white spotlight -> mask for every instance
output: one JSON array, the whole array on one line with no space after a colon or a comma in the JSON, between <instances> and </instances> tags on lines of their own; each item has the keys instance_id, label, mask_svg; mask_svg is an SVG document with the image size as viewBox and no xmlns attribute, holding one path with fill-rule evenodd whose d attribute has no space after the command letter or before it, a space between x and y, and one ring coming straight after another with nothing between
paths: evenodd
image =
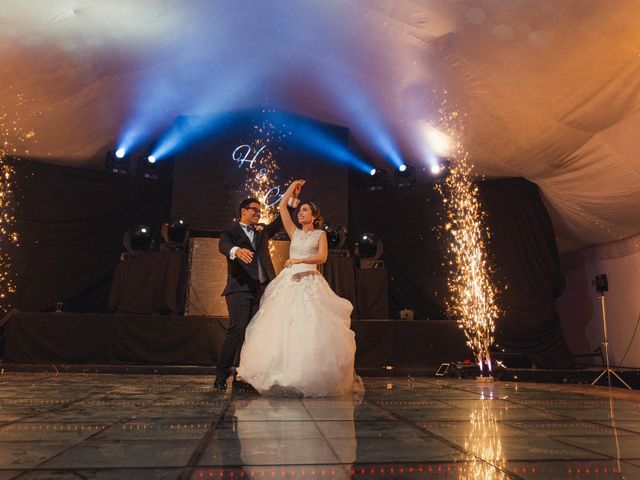
<instances>
[{"instance_id":1,"label":"white spotlight","mask_svg":"<svg viewBox=\"0 0 640 480\"><path fill-rule=\"evenodd\" d=\"M148 162L152 164L154 164L157 160L156 156L150 155L147 158Z\"/></svg>"},{"instance_id":2,"label":"white spotlight","mask_svg":"<svg viewBox=\"0 0 640 480\"><path fill-rule=\"evenodd\" d=\"M442 166L438 164L435 164L430 167L430 172L434 175L439 175L442 171Z\"/></svg>"},{"instance_id":3,"label":"white spotlight","mask_svg":"<svg viewBox=\"0 0 640 480\"><path fill-rule=\"evenodd\" d=\"M373 176L376 174L377 170L376 168L372 168L369 173L372 177Z\"/></svg>"},{"instance_id":4,"label":"white spotlight","mask_svg":"<svg viewBox=\"0 0 640 480\"><path fill-rule=\"evenodd\" d=\"M115 153L115 156L120 159L124 158L125 154L126 153L124 148L120 147L122 148L118 148Z\"/></svg>"},{"instance_id":5,"label":"white spotlight","mask_svg":"<svg viewBox=\"0 0 640 480\"><path fill-rule=\"evenodd\" d=\"M404 164L402 165L397 169L401 172L405 172L407 170L407 166L408 165Z\"/></svg>"},{"instance_id":6,"label":"white spotlight","mask_svg":"<svg viewBox=\"0 0 640 480\"><path fill-rule=\"evenodd\" d=\"M453 142L449 136L435 128L430 124L423 120L420 124L420 128L430 149L437 155L447 156L450 152Z\"/></svg>"}]
</instances>

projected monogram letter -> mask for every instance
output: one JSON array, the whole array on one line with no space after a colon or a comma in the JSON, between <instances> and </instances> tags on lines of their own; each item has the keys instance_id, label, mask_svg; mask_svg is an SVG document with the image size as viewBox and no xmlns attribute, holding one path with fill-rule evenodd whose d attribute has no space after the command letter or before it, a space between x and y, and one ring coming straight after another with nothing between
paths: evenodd
<instances>
[{"instance_id":1,"label":"projected monogram letter","mask_svg":"<svg viewBox=\"0 0 640 480\"><path fill-rule=\"evenodd\" d=\"M249 168L254 168L255 163L261 153L265 148L264 144L259 150L257 150L251 159L249 159L252 149L250 145L239 145L234 151L232 155L234 161L238 162L238 167L242 167L245 163L249 163Z\"/></svg>"},{"instance_id":2,"label":"projected monogram letter","mask_svg":"<svg viewBox=\"0 0 640 480\"><path fill-rule=\"evenodd\" d=\"M269 190L265 193L263 199L263 203L267 206L272 206L280 202L280 201L284 194L280 194L280 186L275 186ZM270 196L274 198L270 201Z\"/></svg>"},{"instance_id":3,"label":"projected monogram letter","mask_svg":"<svg viewBox=\"0 0 640 480\"><path fill-rule=\"evenodd\" d=\"M249 171L257 168L256 162L260 163L260 156L266 146L265 144L252 155L252 145L244 144L235 148L232 155L233 160L238 163L239 168L247 163ZM276 185L265 192L262 196L262 202L265 206L270 207L279 203L282 197L280 186ZM255 179L258 184L266 185L270 183L268 178L269 172L267 168L260 168L255 174Z\"/></svg>"}]
</instances>

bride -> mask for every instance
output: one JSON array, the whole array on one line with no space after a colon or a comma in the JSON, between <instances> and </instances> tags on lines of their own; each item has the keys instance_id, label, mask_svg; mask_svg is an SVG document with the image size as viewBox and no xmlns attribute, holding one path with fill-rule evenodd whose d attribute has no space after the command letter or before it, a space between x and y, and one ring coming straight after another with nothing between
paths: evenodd
<instances>
[{"instance_id":1,"label":"bride","mask_svg":"<svg viewBox=\"0 0 640 480\"><path fill-rule=\"evenodd\" d=\"M351 303L335 294L317 269L317 265L326 262L328 250L326 234L321 228L322 220L318 207L311 202L301 203L297 216L301 229L297 228L287 210L289 198L298 194L305 181L297 180L291 184L278 205L284 226L291 240L290 257L285 263L285 267L267 287L262 297L259 309L247 328L237 371L239 377L253 386L259 393L269 395L334 396L363 390L362 381L354 372L354 359L356 348L354 332L350 330Z\"/></svg>"}]
</instances>

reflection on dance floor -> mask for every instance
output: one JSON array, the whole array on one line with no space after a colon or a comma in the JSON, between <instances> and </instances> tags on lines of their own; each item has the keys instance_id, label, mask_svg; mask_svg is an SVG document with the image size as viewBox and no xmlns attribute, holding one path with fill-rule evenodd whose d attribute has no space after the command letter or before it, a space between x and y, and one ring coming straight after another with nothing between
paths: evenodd
<instances>
[{"instance_id":1,"label":"reflection on dance floor","mask_svg":"<svg viewBox=\"0 0 640 480\"><path fill-rule=\"evenodd\" d=\"M611 397L604 388L506 383L482 384L469 380L365 378L366 392L363 397L318 399L266 398L245 392L216 393L211 387L212 378L195 376L145 376L61 374L0 374L0 479L79 479L332 478L377 479L575 479L579 478L624 479L640 478L640 393L616 391Z\"/></svg>"}]
</instances>

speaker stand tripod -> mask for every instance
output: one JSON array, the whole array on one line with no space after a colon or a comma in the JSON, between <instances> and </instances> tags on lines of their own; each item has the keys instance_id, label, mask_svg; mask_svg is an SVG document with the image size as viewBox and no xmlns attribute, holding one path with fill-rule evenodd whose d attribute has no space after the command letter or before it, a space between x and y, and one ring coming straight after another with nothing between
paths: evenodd
<instances>
[{"instance_id":1,"label":"speaker stand tripod","mask_svg":"<svg viewBox=\"0 0 640 480\"><path fill-rule=\"evenodd\" d=\"M600 299L603 322L604 333L604 337L603 342L605 354L606 367L600 374L592 383L591 385L595 385L602 377L605 374L607 374L608 385L611 389L611 375L615 376L627 389L632 390L632 389L610 366L608 347L608 342L607 323L606 316L605 299L604 292L600 292L599 299Z\"/></svg>"}]
</instances>

